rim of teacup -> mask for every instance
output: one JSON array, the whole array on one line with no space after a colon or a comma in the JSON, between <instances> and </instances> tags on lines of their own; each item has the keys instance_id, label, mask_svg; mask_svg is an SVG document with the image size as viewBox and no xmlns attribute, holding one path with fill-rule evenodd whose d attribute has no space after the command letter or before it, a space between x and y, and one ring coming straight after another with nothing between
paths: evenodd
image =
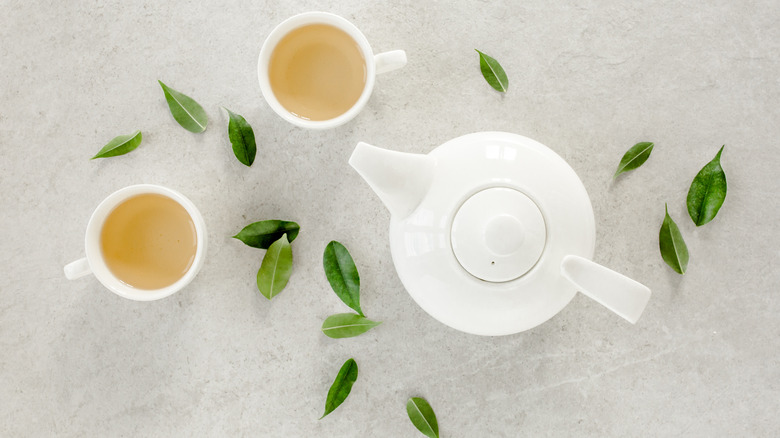
<instances>
[{"instance_id":1,"label":"rim of teacup","mask_svg":"<svg viewBox=\"0 0 780 438\"><path fill-rule=\"evenodd\" d=\"M150 184L139 184L122 188L114 192L104 199L93 212L88 223L85 238L86 258L92 272L99 281L107 288L119 296L138 301L151 301L161 299L171 295L187 286L197 274L204 262L207 245L207 236L205 223L200 212L188 198L175 190L162 186ZM179 203L189 214L195 226L197 241L196 253L191 265L185 274L173 284L160 289L142 289L131 286L123 282L113 274L105 263L100 246L100 233L107 217L115 208L128 199L142 194L157 194L165 196Z\"/></svg>"},{"instance_id":2,"label":"rim of teacup","mask_svg":"<svg viewBox=\"0 0 780 438\"><path fill-rule=\"evenodd\" d=\"M268 104L280 117L297 126L310 129L325 129L337 127L350 121L362 110L371 96L375 82L376 72L373 51L364 34L350 21L340 16L326 12L313 11L299 14L286 19L272 30L262 45L258 59L258 78L263 96ZM338 28L347 33L358 45L365 60L366 72L366 82L362 94L353 106L341 115L331 119L319 121L314 121L301 118L293 114L280 103L271 89L268 73L270 58L275 48L282 38L293 30L311 24L327 24Z\"/></svg>"}]
</instances>

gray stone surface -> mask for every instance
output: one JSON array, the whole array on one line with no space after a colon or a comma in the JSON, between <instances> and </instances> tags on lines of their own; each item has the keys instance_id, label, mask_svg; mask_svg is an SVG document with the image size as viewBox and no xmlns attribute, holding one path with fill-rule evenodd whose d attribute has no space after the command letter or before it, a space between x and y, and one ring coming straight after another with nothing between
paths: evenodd
<instances>
[{"instance_id":1,"label":"gray stone surface","mask_svg":"<svg viewBox=\"0 0 780 438\"><path fill-rule=\"evenodd\" d=\"M445 437L590 436L776 436L780 427L780 255L778 157L780 82L780 3L771 1L574 1L568 6L546 1L500 2L351 1L249 2L32 2L0 0L0 312L0 436L146 436L381 437L418 436L403 408L408 396L425 396L435 408ZM425 152L453 137L480 130L504 130L533 137L563 155L580 175L593 201L598 233L595 260L648 284L654 294L642 319L634 327L579 294L561 314L530 332L486 339L459 333L429 318L406 294L392 266L388 244L388 213L346 161L359 140L404 151ZM207 262L191 287L153 304L128 301L108 292L93 278L65 281L61 266L83 255L83 232L92 209L113 190L142 181L180 189L202 209L211 237ZM402 48L408 52L408 67L380 77L367 108L354 122L327 132L309 132L285 124L262 100L256 78L256 57L265 35L283 18L308 10L327 10L354 20L378 51ZM327 315L347 310L330 291L320 263L325 244L335 238L349 247L361 271L364 311L386 323L362 337L331 341L318 328ZM271 218L297 219L303 231L294 244L295 270L288 288L270 303L258 294L254 284L262 253L228 237L250 221ZM684 200L691 179L725 142L723 162L730 186L726 202L714 222L697 229L687 217ZM157 78L202 102L212 120L204 135L190 134L171 120ZM665 202L684 234L692 254L688 274L680 277L664 264L656 247ZM253 168L245 168L231 156L221 104L244 115L255 128L260 148ZM339 366L349 357L357 359L361 374L346 404L320 422L325 395ZM144 144L128 156L91 162L88 158L113 136L143 129ZM613 182L612 173L624 150L643 139L657 142L652 156L642 168ZM475 47L499 59L510 76L510 92L498 95L481 79Z\"/></svg>"}]
</instances>

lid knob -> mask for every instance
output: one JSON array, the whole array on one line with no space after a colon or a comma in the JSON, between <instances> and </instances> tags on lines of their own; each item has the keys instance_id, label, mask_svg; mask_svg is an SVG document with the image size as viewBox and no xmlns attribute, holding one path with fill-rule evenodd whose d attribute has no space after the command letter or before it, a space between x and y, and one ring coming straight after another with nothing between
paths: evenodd
<instances>
[{"instance_id":1,"label":"lid knob","mask_svg":"<svg viewBox=\"0 0 780 438\"><path fill-rule=\"evenodd\" d=\"M521 248L524 241L524 231L522 223L514 216L507 214L503 214L490 219L485 226L485 244L490 251L500 256L505 256L516 252Z\"/></svg>"},{"instance_id":2,"label":"lid knob","mask_svg":"<svg viewBox=\"0 0 780 438\"><path fill-rule=\"evenodd\" d=\"M506 282L520 277L531 269L541 257L546 241L546 226L541 212L536 204L526 195L515 189L498 187L486 189L475 194L466 200L455 215L451 231L452 248L459 263L470 274L482 280L490 282Z\"/></svg>"}]
</instances>

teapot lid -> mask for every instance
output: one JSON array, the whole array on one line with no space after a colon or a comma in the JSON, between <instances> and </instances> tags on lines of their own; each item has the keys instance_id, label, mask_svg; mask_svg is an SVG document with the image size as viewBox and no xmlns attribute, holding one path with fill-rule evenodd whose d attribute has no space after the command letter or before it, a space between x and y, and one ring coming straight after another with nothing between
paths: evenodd
<instances>
[{"instance_id":1,"label":"teapot lid","mask_svg":"<svg viewBox=\"0 0 780 438\"><path fill-rule=\"evenodd\" d=\"M503 132L481 132L456 138L436 148L428 155L433 161L431 183L421 200L406 217L391 216L390 229L391 253L400 278L408 292L423 309L438 320L458 330L481 335L505 335L533 328L549 319L565 307L576 293L576 287L561 277L561 264L565 256L572 254L591 259L595 242L595 224L590 200L582 183L568 163L549 148L527 137Z\"/></svg>"},{"instance_id":2,"label":"teapot lid","mask_svg":"<svg viewBox=\"0 0 780 438\"><path fill-rule=\"evenodd\" d=\"M543 217L537 205L526 195L515 189L503 187L493 187L481 191L468 198L455 214L451 230L451 242L454 254L461 266L472 275L482 280L490 282L503 282L517 279L531 269L541 257L546 242L546 229Z\"/></svg>"}]
</instances>

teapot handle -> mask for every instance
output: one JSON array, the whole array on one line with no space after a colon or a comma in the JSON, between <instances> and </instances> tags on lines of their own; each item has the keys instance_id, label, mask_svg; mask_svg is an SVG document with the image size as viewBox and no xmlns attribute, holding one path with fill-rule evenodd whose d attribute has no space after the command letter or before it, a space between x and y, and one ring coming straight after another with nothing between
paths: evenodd
<instances>
[{"instance_id":1,"label":"teapot handle","mask_svg":"<svg viewBox=\"0 0 780 438\"><path fill-rule=\"evenodd\" d=\"M579 291L633 324L637 322L650 298L651 292L649 288L623 275L582 257L574 255L566 255L563 260L561 266L561 273L563 277L577 287Z\"/></svg>"}]
</instances>

